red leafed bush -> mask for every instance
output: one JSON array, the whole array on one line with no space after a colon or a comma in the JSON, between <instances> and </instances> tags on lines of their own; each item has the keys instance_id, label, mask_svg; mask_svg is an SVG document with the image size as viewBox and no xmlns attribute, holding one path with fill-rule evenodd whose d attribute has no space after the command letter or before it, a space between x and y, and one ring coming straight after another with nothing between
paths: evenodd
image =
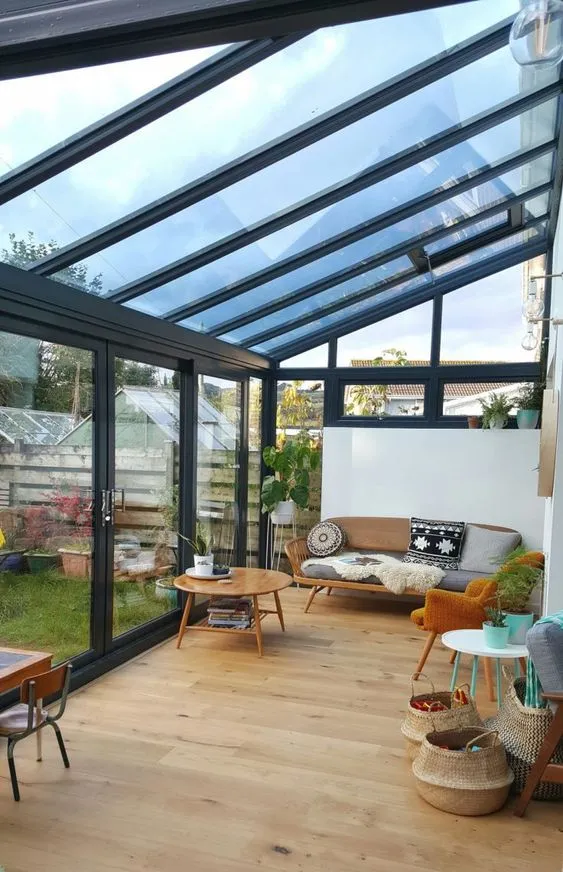
<instances>
[{"instance_id":1,"label":"red leafed bush","mask_svg":"<svg viewBox=\"0 0 563 872\"><path fill-rule=\"evenodd\" d=\"M51 501L53 506L59 513L65 521L73 525L77 530L79 537L86 537L91 536L92 530L91 499L81 492L79 488L72 488L67 490L60 489L54 492L51 497Z\"/></svg>"}]
</instances>

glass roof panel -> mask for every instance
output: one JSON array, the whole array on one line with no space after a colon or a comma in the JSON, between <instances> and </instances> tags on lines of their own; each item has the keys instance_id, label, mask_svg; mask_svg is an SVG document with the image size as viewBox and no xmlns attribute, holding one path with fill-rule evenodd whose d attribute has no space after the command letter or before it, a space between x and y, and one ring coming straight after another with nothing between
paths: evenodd
<instances>
[{"instance_id":1,"label":"glass roof panel","mask_svg":"<svg viewBox=\"0 0 563 872\"><path fill-rule=\"evenodd\" d=\"M233 342L244 342L246 338L271 327L276 327L288 320L298 317L341 299L375 285L397 278L402 274L412 272L413 268L411 261L406 256L389 262L297 303L287 306L279 311L243 327L223 337ZM182 326L205 331L210 328L206 321L207 311L181 322ZM276 299L269 295L268 300ZM214 323L218 323L216 314Z\"/></svg>"},{"instance_id":2,"label":"glass roof panel","mask_svg":"<svg viewBox=\"0 0 563 872\"><path fill-rule=\"evenodd\" d=\"M385 303L407 297L414 288L433 283L433 278L427 273L381 293L374 304L373 298L347 306L339 311L296 328L257 346L252 346L252 350L275 357L276 349L284 349L284 358L289 352L288 345L301 342L310 337L313 344L317 332L346 323L353 316L373 311L373 322L377 321L377 310ZM496 258L500 254L520 247L527 242L545 238L546 228L545 224L516 233L506 239L482 248L433 271L433 277L450 276L456 272L461 272L469 266L478 262Z\"/></svg>"},{"instance_id":3,"label":"glass roof panel","mask_svg":"<svg viewBox=\"0 0 563 872\"><path fill-rule=\"evenodd\" d=\"M182 323L195 329L204 330L212 329L223 321L243 315L274 299L278 300L340 270L346 269L408 240L412 240L412 249L424 245L420 235L449 224L454 226L457 221L476 215L485 208L505 202L510 196L523 193L527 189L530 178L537 184L547 182L550 176L544 161L531 173L529 164L431 208L421 212L410 218L275 279L260 285L256 288L209 309ZM497 215L472 225L433 244L424 246L425 250L433 253L507 223L509 217L504 210ZM144 309L145 296L129 303L134 308Z\"/></svg>"},{"instance_id":4,"label":"glass roof panel","mask_svg":"<svg viewBox=\"0 0 563 872\"><path fill-rule=\"evenodd\" d=\"M32 230L40 241L66 244L210 171L375 86L517 12L517 0L501 0L491 9L486 2L465 3L463 9L445 8L359 22L321 29L98 153L15 199L8 215L0 208L0 224L16 232ZM3 89L0 152L12 167L48 146L159 83L159 58L148 58L117 65L5 82ZM206 218L217 233L236 219L229 215L228 205L218 204ZM182 231L199 244L210 234L187 220ZM162 62L164 78L179 72L175 53ZM130 72L120 74L124 80L133 79L133 84L114 87L113 71L120 68ZM118 262L115 269L129 275Z\"/></svg>"},{"instance_id":5,"label":"glass roof panel","mask_svg":"<svg viewBox=\"0 0 563 872\"><path fill-rule=\"evenodd\" d=\"M0 81L0 104L3 108L0 122L0 174L4 173L23 163L102 118L186 71L222 50L224 45L63 71Z\"/></svg>"},{"instance_id":6,"label":"glass roof panel","mask_svg":"<svg viewBox=\"0 0 563 872\"><path fill-rule=\"evenodd\" d=\"M549 207L550 194L547 192L525 202L524 207L528 217L539 217L547 212Z\"/></svg>"},{"instance_id":7,"label":"glass roof panel","mask_svg":"<svg viewBox=\"0 0 563 872\"><path fill-rule=\"evenodd\" d=\"M524 141L529 148L550 141L554 135L557 100L552 99L533 110L494 127L467 141L446 150L430 160L422 162L283 229L131 301L128 305L151 314L162 315L177 307L192 303L288 257L298 254L312 246L373 218L391 209L400 207L414 198L451 187L461 178L511 156L519 142ZM549 181L553 159L550 153L528 165L527 170L518 169L500 177L501 184L516 193L534 185ZM498 198L498 190L493 182L455 197L455 206L464 213L474 214L476 197L478 204L489 205ZM105 280L107 272L99 262L91 271L102 272ZM423 229L417 219L413 219L413 234ZM305 269L312 271L310 280L316 278L313 265Z\"/></svg>"},{"instance_id":8,"label":"glass roof panel","mask_svg":"<svg viewBox=\"0 0 563 872\"><path fill-rule=\"evenodd\" d=\"M557 79L557 69L540 70L532 77L524 75L512 58L509 48L505 47L415 92L227 188L221 192L105 249L104 256L129 282L245 228L267 217L352 176L404 149L419 144L444 130L521 93L534 90ZM168 144L161 151L167 163ZM178 184L186 180L181 173Z\"/></svg>"}]
</instances>

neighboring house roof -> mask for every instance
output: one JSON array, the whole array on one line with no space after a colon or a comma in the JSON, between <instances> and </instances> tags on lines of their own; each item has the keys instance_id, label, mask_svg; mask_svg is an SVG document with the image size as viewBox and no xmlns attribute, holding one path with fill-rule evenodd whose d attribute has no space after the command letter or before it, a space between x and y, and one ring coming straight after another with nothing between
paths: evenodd
<instances>
[{"instance_id":1,"label":"neighboring house roof","mask_svg":"<svg viewBox=\"0 0 563 872\"><path fill-rule=\"evenodd\" d=\"M72 430L74 422L73 415L64 413L43 411L20 408L0 407L0 437L12 445L18 440L31 444L56 444Z\"/></svg>"},{"instance_id":2,"label":"neighboring house roof","mask_svg":"<svg viewBox=\"0 0 563 872\"><path fill-rule=\"evenodd\" d=\"M372 367L370 368L379 367L383 368L393 366L393 360L385 360L378 364L369 359L353 359L350 366L359 368ZM441 361L441 365L457 366L470 365L486 365L502 363L502 361L489 360L485 361L465 360L447 360ZM429 360L409 360L406 369L411 366L429 366Z\"/></svg>"},{"instance_id":3,"label":"neighboring house roof","mask_svg":"<svg viewBox=\"0 0 563 872\"><path fill-rule=\"evenodd\" d=\"M169 388L157 388L125 386L115 394L116 402L120 399L133 405L150 419L164 432L168 440L179 443L179 391ZM198 441L207 448L219 450L236 450L236 429L234 424L204 397L200 395L198 399ZM90 415L72 431L72 440L76 445L76 434L92 420ZM60 441L64 443L71 433L67 433Z\"/></svg>"},{"instance_id":4,"label":"neighboring house roof","mask_svg":"<svg viewBox=\"0 0 563 872\"><path fill-rule=\"evenodd\" d=\"M488 393L492 391L498 391L507 387L506 383L495 383L474 383L460 384L446 383L444 386L444 399L452 399L465 398ZM422 385L410 384L401 384L387 386L387 396L390 398L400 397L409 398L415 398L422 397L424 393L424 388Z\"/></svg>"}]
</instances>

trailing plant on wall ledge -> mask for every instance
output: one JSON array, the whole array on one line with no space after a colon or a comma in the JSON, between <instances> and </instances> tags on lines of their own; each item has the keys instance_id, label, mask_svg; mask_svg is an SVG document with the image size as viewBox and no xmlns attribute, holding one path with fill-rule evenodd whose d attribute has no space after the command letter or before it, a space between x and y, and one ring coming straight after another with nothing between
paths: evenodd
<instances>
[{"instance_id":1,"label":"trailing plant on wall ledge","mask_svg":"<svg viewBox=\"0 0 563 872\"><path fill-rule=\"evenodd\" d=\"M482 407L482 425L483 429L501 429L505 427L508 422L509 415L514 406L513 400L501 394L491 393L489 399L479 401Z\"/></svg>"}]
</instances>

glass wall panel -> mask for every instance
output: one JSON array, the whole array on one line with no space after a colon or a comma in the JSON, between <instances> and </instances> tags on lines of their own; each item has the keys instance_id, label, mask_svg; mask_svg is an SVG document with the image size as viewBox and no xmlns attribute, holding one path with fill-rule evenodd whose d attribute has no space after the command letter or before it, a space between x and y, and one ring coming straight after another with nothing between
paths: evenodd
<instances>
[{"instance_id":1,"label":"glass wall panel","mask_svg":"<svg viewBox=\"0 0 563 872\"><path fill-rule=\"evenodd\" d=\"M0 336L0 646L52 652L55 662L67 659L91 648L91 623L93 563L93 441L92 423L94 391L94 356L91 351L10 333L2 332ZM73 434L82 429L83 437L79 445L73 442Z\"/></svg>"},{"instance_id":2,"label":"glass wall panel","mask_svg":"<svg viewBox=\"0 0 563 872\"><path fill-rule=\"evenodd\" d=\"M115 362L117 390L115 397L115 460L113 590L113 637L117 636L177 608L177 593L171 581L178 574L177 559L179 447L179 374L174 371L118 357ZM73 439L78 441L78 430Z\"/></svg>"},{"instance_id":3,"label":"glass wall panel","mask_svg":"<svg viewBox=\"0 0 563 872\"><path fill-rule=\"evenodd\" d=\"M403 365L429 365L433 306L432 302L427 302L339 338L337 345L337 367L358 367Z\"/></svg>"},{"instance_id":4,"label":"glass wall panel","mask_svg":"<svg viewBox=\"0 0 563 872\"><path fill-rule=\"evenodd\" d=\"M448 383L443 384L443 393L442 414L446 416L481 416L483 411L482 402L489 403L494 396L502 396L511 402L515 402L522 384L501 382L472 383L468 382L460 383ZM516 414L516 408L513 407L509 414L513 418Z\"/></svg>"},{"instance_id":5,"label":"glass wall panel","mask_svg":"<svg viewBox=\"0 0 563 872\"><path fill-rule=\"evenodd\" d=\"M529 276L545 274L545 258L541 256L492 275L445 295L443 299L441 346L441 363L448 364L524 361L532 362L539 359L539 343L537 349L530 351L523 349L521 343L526 331L522 310L528 296ZM543 283L538 283L538 287L543 294Z\"/></svg>"},{"instance_id":6,"label":"glass wall panel","mask_svg":"<svg viewBox=\"0 0 563 872\"><path fill-rule=\"evenodd\" d=\"M390 417L397 418L410 418L424 416L425 404L425 386L421 384L382 384L366 383L364 384L349 384L345 385L343 414L347 417L365 417L381 419Z\"/></svg>"},{"instance_id":7,"label":"glass wall panel","mask_svg":"<svg viewBox=\"0 0 563 872\"><path fill-rule=\"evenodd\" d=\"M193 206L106 249L105 256L130 281L251 225L271 214L287 208L337 183L361 173L370 165L423 142L443 131L528 90L534 90L557 79L557 69L542 70L532 78L523 77L507 46L401 99L231 186L206 200ZM178 186L186 181L185 170L178 169ZM161 140L170 149L170 137ZM330 94L330 81L325 79L325 87Z\"/></svg>"},{"instance_id":8,"label":"glass wall panel","mask_svg":"<svg viewBox=\"0 0 563 872\"><path fill-rule=\"evenodd\" d=\"M261 425L262 405L262 379L250 378L249 383L248 458L248 492L247 515L247 556L246 565L250 567L257 567L259 563L259 530L261 509L260 494L261 466L261 441L262 429Z\"/></svg>"},{"instance_id":9,"label":"glass wall panel","mask_svg":"<svg viewBox=\"0 0 563 872\"><path fill-rule=\"evenodd\" d=\"M533 145L552 139L556 103L551 101L541 107L540 121L545 115L545 123L537 124L531 112L522 116L516 126L513 119L444 152L434 158L412 167L285 228L131 301L127 305L158 316L208 295L306 250L420 196L451 187L455 181L510 155L527 129L526 144ZM549 154L445 201L432 209L424 211L269 283L259 282L257 289L246 293L246 310L269 299L269 294L277 296L296 290L335 270L343 268L410 238L414 239L429 230L476 214L481 210L550 180L553 156ZM222 305L221 319L232 317L240 311L236 298ZM201 329L197 317L192 322L193 329ZM102 265L95 268L105 275Z\"/></svg>"},{"instance_id":10,"label":"glass wall panel","mask_svg":"<svg viewBox=\"0 0 563 872\"><path fill-rule=\"evenodd\" d=\"M202 532L213 539L213 549L216 561L231 566L236 564L239 535L239 490L241 403L241 382L201 374L198 379L198 451L197 474L197 520Z\"/></svg>"},{"instance_id":11,"label":"glass wall panel","mask_svg":"<svg viewBox=\"0 0 563 872\"><path fill-rule=\"evenodd\" d=\"M328 367L328 343L279 362L281 368L293 368L324 367Z\"/></svg>"}]
</instances>

